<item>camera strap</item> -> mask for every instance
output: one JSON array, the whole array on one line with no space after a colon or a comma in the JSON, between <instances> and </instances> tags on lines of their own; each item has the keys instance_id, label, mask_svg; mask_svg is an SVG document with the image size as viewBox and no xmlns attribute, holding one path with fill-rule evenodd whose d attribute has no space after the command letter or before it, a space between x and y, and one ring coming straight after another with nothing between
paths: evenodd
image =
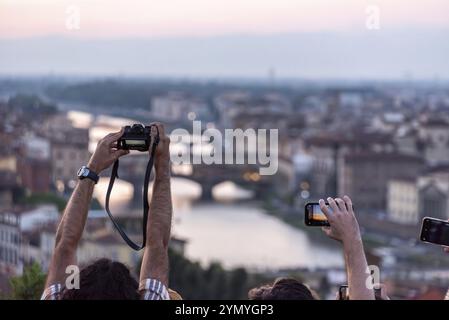
<instances>
[{"instance_id":1,"label":"camera strap","mask_svg":"<svg viewBox=\"0 0 449 320\"><path fill-rule=\"evenodd\" d=\"M120 226L111 213L109 207L109 202L111 193L115 179L118 178L119 159L117 159L113 166L110 180L106 196L106 200L105 207L107 213L114 226L121 236L126 243L133 249L137 251L143 249L146 244L146 235L147 225L149 210L148 191L150 178L152 169L154 164L154 158L156 149L159 142L159 131L156 136L152 141L150 157L147 165L144 182L143 199L143 213L142 232L143 236L142 245L137 244L129 238L125 232Z\"/></svg>"}]
</instances>

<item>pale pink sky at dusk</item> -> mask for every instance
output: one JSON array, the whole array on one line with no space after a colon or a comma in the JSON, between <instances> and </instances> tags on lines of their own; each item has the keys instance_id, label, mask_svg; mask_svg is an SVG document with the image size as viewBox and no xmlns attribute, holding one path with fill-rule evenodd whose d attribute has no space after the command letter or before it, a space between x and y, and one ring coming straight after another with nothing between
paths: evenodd
<instances>
[{"instance_id":1,"label":"pale pink sky at dusk","mask_svg":"<svg viewBox=\"0 0 449 320\"><path fill-rule=\"evenodd\" d=\"M449 0L218 0L60 0L0 0L0 38L10 38L49 35L65 35L81 37L153 37L176 36L210 36L226 34L258 34L311 31L361 31L365 29L366 10L367 5L377 5L381 10L381 28L449 28ZM66 10L71 4L80 7L80 30L70 31L65 28Z\"/></svg>"}]
</instances>

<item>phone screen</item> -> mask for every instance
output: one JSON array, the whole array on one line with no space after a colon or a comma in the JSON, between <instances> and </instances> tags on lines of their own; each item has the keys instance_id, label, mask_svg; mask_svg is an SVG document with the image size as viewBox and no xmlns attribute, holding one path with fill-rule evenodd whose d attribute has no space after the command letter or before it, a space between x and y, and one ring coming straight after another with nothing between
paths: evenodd
<instances>
[{"instance_id":1,"label":"phone screen","mask_svg":"<svg viewBox=\"0 0 449 320\"><path fill-rule=\"evenodd\" d=\"M322 211L319 205L320 204L313 204L312 215L312 219L316 221L327 221L327 219L323 212Z\"/></svg>"},{"instance_id":2,"label":"phone screen","mask_svg":"<svg viewBox=\"0 0 449 320\"><path fill-rule=\"evenodd\" d=\"M327 218L321 210L321 209L318 203L308 203L305 208L305 224L308 226L329 226L328 220Z\"/></svg>"},{"instance_id":3,"label":"phone screen","mask_svg":"<svg viewBox=\"0 0 449 320\"><path fill-rule=\"evenodd\" d=\"M425 218L423 221L421 233L421 240L423 241L441 245L449 246L449 222L441 220L429 218Z\"/></svg>"}]
</instances>

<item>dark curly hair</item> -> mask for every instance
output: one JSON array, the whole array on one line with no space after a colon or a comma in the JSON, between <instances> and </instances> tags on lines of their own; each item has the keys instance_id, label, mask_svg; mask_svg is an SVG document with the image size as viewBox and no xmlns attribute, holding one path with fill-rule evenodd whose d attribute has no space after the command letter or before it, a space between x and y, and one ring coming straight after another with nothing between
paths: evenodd
<instances>
[{"instance_id":1,"label":"dark curly hair","mask_svg":"<svg viewBox=\"0 0 449 320\"><path fill-rule=\"evenodd\" d=\"M295 279L289 278L281 278L276 280L273 284L264 285L250 290L247 297L251 300L316 300L318 299L317 295L306 286Z\"/></svg>"},{"instance_id":2,"label":"dark curly hair","mask_svg":"<svg viewBox=\"0 0 449 320\"><path fill-rule=\"evenodd\" d=\"M63 290L62 297L63 300L135 300L139 299L138 288L138 283L124 264L104 258L102 258L83 268L80 272L80 289Z\"/></svg>"}]
</instances>

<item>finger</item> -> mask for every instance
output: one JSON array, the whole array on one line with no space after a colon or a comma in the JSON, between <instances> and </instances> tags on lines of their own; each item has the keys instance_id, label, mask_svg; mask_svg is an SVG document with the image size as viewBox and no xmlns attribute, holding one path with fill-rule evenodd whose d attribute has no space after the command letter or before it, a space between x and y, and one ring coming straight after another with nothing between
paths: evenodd
<instances>
[{"instance_id":1,"label":"finger","mask_svg":"<svg viewBox=\"0 0 449 320\"><path fill-rule=\"evenodd\" d=\"M341 211L345 213L347 213L348 212L346 206L345 202L340 198L336 198L335 200L340 210Z\"/></svg>"},{"instance_id":2,"label":"finger","mask_svg":"<svg viewBox=\"0 0 449 320\"><path fill-rule=\"evenodd\" d=\"M333 211L333 213L335 213L339 211L339 209L336 203L333 198L329 197L328 196L327 200L329 204Z\"/></svg>"},{"instance_id":3,"label":"finger","mask_svg":"<svg viewBox=\"0 0 449 320\"><path fill-rule=\"evenodd\" d=\"M108 135L104 138L104 141L110 146L115 142L123 135L124 130L122 127L119 132L112 133Z\"/></svg>"},{"instance_id":4,"label":"finger","mask_svg":"<svg viewBox=\"0 0 449 320\"><path fill-rule=\"evenodd\" d=\"M108 134L102 138L99 142L105 142L109 140L110 138L114 133L110 133Z\"/></svg>"},{"instance_id":5,"label":"finger","mask_svg":"<svg viewBox=\"0 0 449 320\"><path fill-rule=\"evenodd\" d=\"M344 202L345 201L347 208L349 212L349 213L354 214L352 201L349 196L345 195L343 198Z\"/></svg>"},{"instance_id":6,"label":"finger","mask_svg":"<svg viewBox=\"0 0 449 320\"><path fill-rule=\"evenodd\" d=\"M326 235L330 235L331 229L330 227L322 227L321 229Z\"/></svg>"},{"instance_id":7,"label":"finger","mask_svg":"<svg viewBox=\"0 0 449 320\"><path fill-rule=\"evenodd\" d=\"M163 124L159 122L155 122L151 124L151 125L156 127L160 137L164 137L165 135L165 129Z\"/></svg>"},{"instance_id":8,"label":"finger","mask_svg":"<svg viewBox=\"0 0 449 320\"><path fill-rule=\"evenodd\" d=\"M116 159L117 159L121 157L130 153L130 151L129 150L125 150L119 149L121 150L117 150L112 153L113 157Z\"/></svg>"},{"instance_id":9,"label":"finger","mask_svg":"<svg viewBox=\"0 0 449 320\"><path fill-rule=\"evenodd\" d=\"M332 215L327 205L326 205L324 200L322 199L320 199L319 202L320 208L321 210L327 218L329 220L331 219L331 215Z\"/></svg>"}]
</instances>

